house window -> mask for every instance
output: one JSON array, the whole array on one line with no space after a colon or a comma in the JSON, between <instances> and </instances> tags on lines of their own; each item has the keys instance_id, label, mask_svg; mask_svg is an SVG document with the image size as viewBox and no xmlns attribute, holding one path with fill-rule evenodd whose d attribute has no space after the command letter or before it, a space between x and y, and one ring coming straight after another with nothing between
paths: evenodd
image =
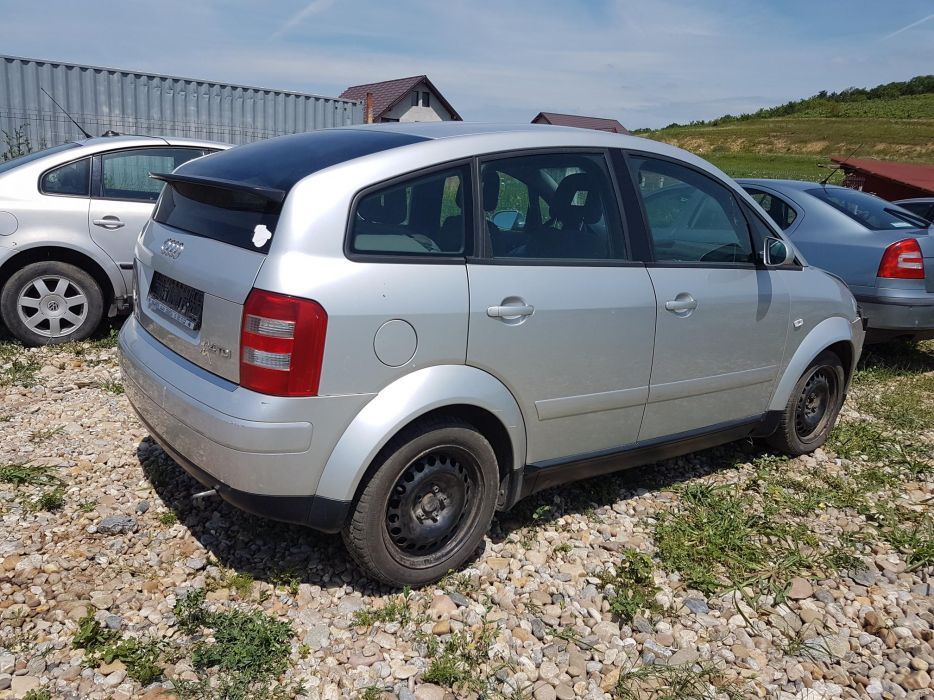
<instances>
[{"instance_id":1,"label":"house window","mask_svg":"<svg viewBox=\"0 0 934 700\"><path fill-rule=\"evenodd\" d=\"M422 106L425 107L430 107L430 93L428 92L423 92L422 95Z\"/></svg>"},{"instance_id":2,"label":"house window","mask_svg":"<svg viewBox=\"0 0 934 700\"><path fill-rule=\"evenodd\" d=\"M419 106L419 101L420 93L417 91L413 91L412 95L411 106L415 107Z\"/></svg>"}]
</instances>

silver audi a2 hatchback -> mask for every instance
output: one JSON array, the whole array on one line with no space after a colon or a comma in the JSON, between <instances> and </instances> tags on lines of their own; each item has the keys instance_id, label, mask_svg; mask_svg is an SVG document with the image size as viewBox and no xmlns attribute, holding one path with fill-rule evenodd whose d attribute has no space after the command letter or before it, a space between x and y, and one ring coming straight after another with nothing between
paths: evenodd
<instances>
[{"instance_id":1,"label":"silver audi a2 hatchback","mask_svg":"<svg viewBox=\"0 0 934 700\"><path fill-rule=\"evenodd\" d=\"M126 394L155 439L193 477L246 511L342 534L349 550L369 575L391 584L424 584L473 557L495 512L540 489L754 435L793 455L822 445L840 409L864 336L855 300L840 280L809 266L752 199L721 172L687 152L652 141L588 130L447 123L343 128L277 138L198 159L158 177L168 183L135 249L135 312L119 335ZM680 211L696 194L704 202L688 220Z\"/></svg>"}]
</instances>

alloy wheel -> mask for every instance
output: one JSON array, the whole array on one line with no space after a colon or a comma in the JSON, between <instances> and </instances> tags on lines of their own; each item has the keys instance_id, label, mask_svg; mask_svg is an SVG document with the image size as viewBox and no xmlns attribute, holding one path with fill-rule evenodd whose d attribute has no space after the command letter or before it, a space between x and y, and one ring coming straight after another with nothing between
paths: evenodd
<instances>
[{"instance_id":1,"label":"alloy wheel","mask_svg":"<svg viewBox=\"0 0 934 700\"><path fill-rule=\"evenodd\" d=\"M86 320L88 312L88 303L85 291L71 279L56 275L43 275L33 279L23 286L17 298L17 309L20 319L28 329L37 334L49 338L59 338L74 333Z\"/></svg>"}]
</instances>

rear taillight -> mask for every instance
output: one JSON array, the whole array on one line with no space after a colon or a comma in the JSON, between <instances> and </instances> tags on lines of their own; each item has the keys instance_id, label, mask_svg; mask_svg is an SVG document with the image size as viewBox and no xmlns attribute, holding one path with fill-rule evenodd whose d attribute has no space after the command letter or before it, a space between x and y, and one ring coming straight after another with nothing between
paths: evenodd
<instances>
[{"instance_id":1,"label":"rear taillight","mask_svg":"<svg viewBox=\"0 0 934 700\"><path fill-rule=\"evenodd\" d=\"M283 396L315 396L318 392L328 320L325 310L316 302L253 288L244 306L241 334L240 386L260 393Z\"/></svg>"},{"instance_id":2,"label":"rear taillight","mask_svg":"<svg viewBox=\"0 0 934 700\"><path fill-rule=\"evenodd\" d=\"M883 255L877 275L881 278L912 279L925 279L924 266L921 248L917 240L913 239L904 239L888 246Z\"/></svg>"}]
</instances>

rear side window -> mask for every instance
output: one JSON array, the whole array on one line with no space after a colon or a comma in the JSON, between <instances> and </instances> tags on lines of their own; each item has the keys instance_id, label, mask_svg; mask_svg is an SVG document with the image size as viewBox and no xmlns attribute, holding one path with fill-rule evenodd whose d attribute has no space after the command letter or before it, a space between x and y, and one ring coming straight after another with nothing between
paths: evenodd
<instances>
[{"instance_id":1,"label":"rear side window","mask_svg":"<svg viewBox=\"0 0 934 700\"><path fill-rule=\"evenodd\" d=\"M690 168L665 160L636 156L629 158L634 178L639 185L657 262L713 263L754 263L754 257L747 223L738 202L729 189L710 178Z\"/></svg>"},{"instance_id":2,"label":"rear side window","mask_svg":"<svg viewBox=\"0 0 934 700\"><path fill-rule=\"evenodd\" d=\"M153 216L155 221L196 235L250 250L267 253L279 216L281 205L249 192L205 185L180 182L174 182L165 187Z\"/></svg>"},{"instance_id":3,"label":"rear side window","mask_svg":"<svg viewBox=\"0 0 934 700\"><path fill-rule=\"evenodd\" d=\"M751 187L744 188L755 201L768 213L770 217L782 230L786 230L793 224L797 217L797 212L784 200L779 197L761 190Z\"/></svg>"},{"instance_id":4,"label":"rear side window","mask_svg":"<svg viewBox=\"0 0 934 700\"><path fill-rule=\"evenodd\" d=\"M102 159L101 197L107 199L146 201L156 202L161 191L163 183L149 177L150 173L169 173L179 166L203 154L202 149L163 147L165 148L149 148L103 154Z\"/></svg>"},{"instance_id":5,"label":"rear side window","mask_svg":"<svg viewBox=\"0 0 934 700\"><path fill-rule=\"evenodd\" d=\"M416 256L463 256L469 254L472 237L469 219L470 205L470 169L465 165L397 182L367 193L359 199L352 217L350 248L354 253L381 255Z\"/></svg>"},{"instance_id":6,"label":"rear side window","mask_svg":"<svg viewBox=\"0 0 934 700\"><path fill-rule=\"evenodd\" d=\"M90 158L85 158L80 160L60 166L44 174L40 181L40 191L45 194L90 197Z\"/></svg>"}]
</instances>

